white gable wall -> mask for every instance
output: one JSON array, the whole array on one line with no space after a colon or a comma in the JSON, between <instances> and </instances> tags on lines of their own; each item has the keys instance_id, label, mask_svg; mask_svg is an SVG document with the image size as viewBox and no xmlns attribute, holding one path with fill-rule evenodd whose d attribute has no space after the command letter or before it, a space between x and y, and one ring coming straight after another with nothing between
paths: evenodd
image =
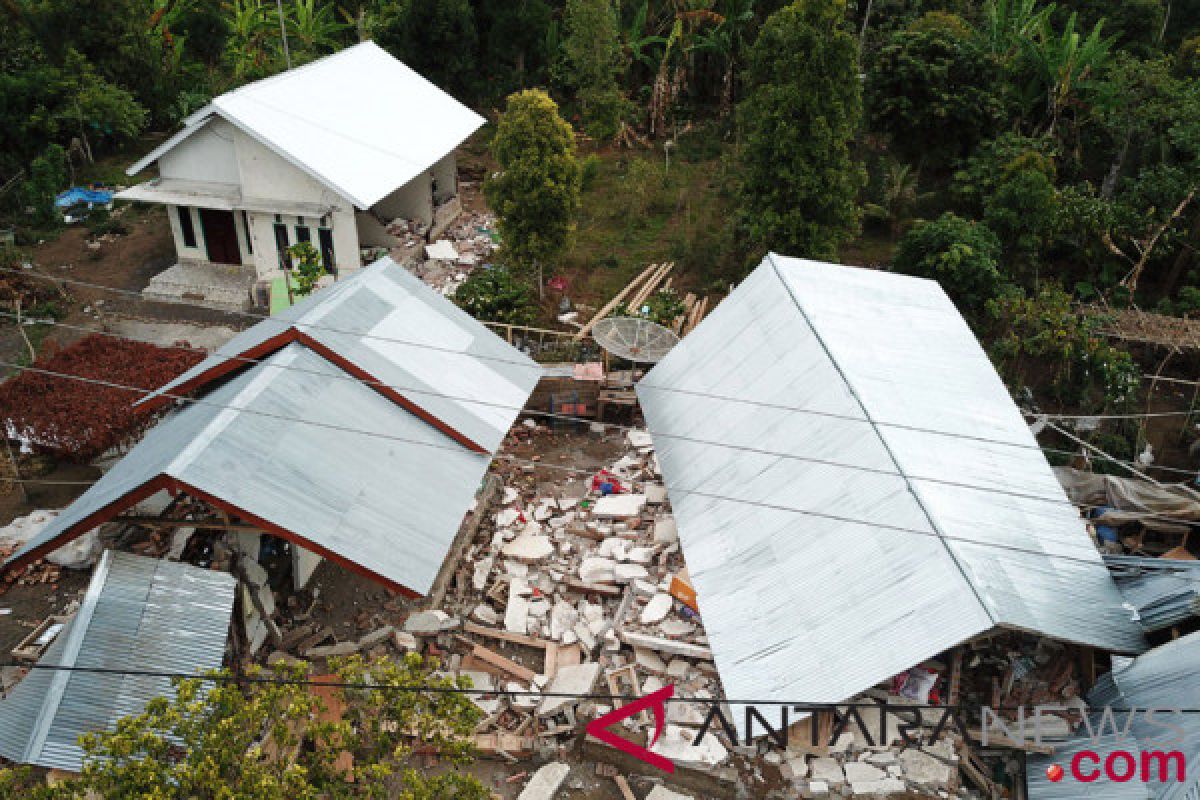
<instances>
[{"instance_id":1,"label":"white gable wall","mask_svg":"<svg viewBox=\"0 0 1200 800\"><path fill-rule=\"evenodd\" d=\"M158 162L159 173L165 179L236 184L240 181L239 167L234 149L234 127L222 118L213 118L199 130L178 146L164 153Z\"/></svg>"}]
</instances>

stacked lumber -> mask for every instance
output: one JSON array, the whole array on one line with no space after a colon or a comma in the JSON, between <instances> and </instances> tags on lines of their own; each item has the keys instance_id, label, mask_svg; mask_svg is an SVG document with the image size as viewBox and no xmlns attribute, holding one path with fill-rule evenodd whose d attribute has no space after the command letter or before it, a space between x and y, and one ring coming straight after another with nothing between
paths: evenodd
<instances>
[{"instance_id":1,"label":"stacked lumber","mask_svg":"<svg viewBox=\"0 0 1200 800\"><path fill-rule=\"evenodd\" d=\"M657 291L672 288L674 277L670 274L675 266L674 261L658 264L652 264L647 267L596 313L575 335L575 340L581 340L589 334L596 323L610 315L623 302L628 308L637 309ZM709 310L709 297L700 298L688 291L683 300L685 312L674 320L670 327L681 337L694 328Z\"/></svg>"}]
</instances>

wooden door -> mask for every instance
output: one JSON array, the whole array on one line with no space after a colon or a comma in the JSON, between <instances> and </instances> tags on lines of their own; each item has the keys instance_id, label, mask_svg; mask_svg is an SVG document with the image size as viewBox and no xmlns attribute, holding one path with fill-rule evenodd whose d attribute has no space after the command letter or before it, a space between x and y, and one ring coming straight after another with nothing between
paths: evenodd
<instances>
[{"instance_id":1,"label":"wooden door","mask_svg":"<svg viewBox=\"0 0 1200 800\"><path fill-rule=\"evenodd\" d=\"M235 218L232 212L201 208L200 217L208 254L209 260L215 263L238 265L242 263L236 230Z\"/></svg>"}]
</instances>

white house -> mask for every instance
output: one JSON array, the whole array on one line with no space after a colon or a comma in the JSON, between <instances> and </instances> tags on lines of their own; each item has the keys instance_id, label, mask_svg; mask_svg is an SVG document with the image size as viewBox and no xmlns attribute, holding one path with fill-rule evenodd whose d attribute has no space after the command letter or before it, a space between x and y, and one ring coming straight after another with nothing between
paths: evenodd
<instances>
[{"instance_id":1,"label":"white house","mask_svg":"<svg viewBox=\"0 0 1200 800\"><path fill-rule=\"evenodd\" d=\"M279 274L291 245L307 240L318 250L327 271L335 277L362 267L361 248L398 244L384 226L397 217L415 221L437 232L459 213L455 148L483 124L485 120L372 43L367 41L328 57L223 94L185 120L185 127L127 170L131 176L156 163L159 177L119 193L118 198L166 205L179 262L152 280L146 295L240 309L250 302L254 285Z\"/></svg>"}]
</instances>

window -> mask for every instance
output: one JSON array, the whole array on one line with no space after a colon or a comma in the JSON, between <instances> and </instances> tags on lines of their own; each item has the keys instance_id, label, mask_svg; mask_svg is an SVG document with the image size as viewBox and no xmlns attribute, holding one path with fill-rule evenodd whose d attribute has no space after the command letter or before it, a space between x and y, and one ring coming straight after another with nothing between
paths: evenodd
<instances>
[{"instance_id":1,"label":"window","mask_svg":"<svg viewBox=\"0 0 1200 800\"><path fill-rule=\"evenodd\" d=\"M248 254L253 254L253 244L249 222L248 216L248 212L244 211L242 213L242 218L247 250Z\"/></svg>"},{"instance_id":2,"label":"window","mask_svg":"<svg viewBox=\"0 0 1200 800\"><path fill-rule=\"evenodd\" d=\"M184 246L188 248L197 248L197 243L194 225L190 207L176 206L177 214L183 240Z\"/></svg>"},{"instance_id":3,"label":"window","mask_svg":"<svg viewBox=\"0 0 1200 800\"><path fill-rule=\"evenodd\" d=\"M320 255L325 272L336 275L337 271L335 257L332 234L331 228L321 227L318 230L318 238Z\"/></svg>"},{"instance_id":4,"label":"window","mask_svg":"<svg viewBox=\"0 0 1200 800\"><path fill-rule=\"evenodd\" d=\"M302 224L296 225L296 238L298 243L305 242L311 242L311 229L307 226Z\"/></svg>"},{"instance_id":5,"label":"window","mask_svg":"<svg viewBox=\"0 0 1200 800\"><path fill-rule=\"evenodd\" d=\"M288 254L289 240L288 229L286 225L279 221L277 216L277 220L274 224L274 233L280 268L290 269L291 265L291 260L289 252Z\"/></svg>"}]
</instances>

